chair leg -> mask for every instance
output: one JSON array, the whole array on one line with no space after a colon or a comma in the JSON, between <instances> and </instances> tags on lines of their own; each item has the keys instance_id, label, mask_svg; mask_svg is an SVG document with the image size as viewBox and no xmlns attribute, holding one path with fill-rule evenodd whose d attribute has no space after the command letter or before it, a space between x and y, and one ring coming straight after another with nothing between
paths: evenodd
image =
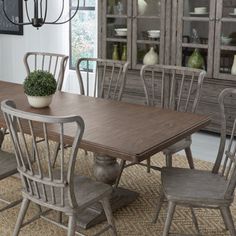
<instances>
[{"instance_id":1,"label":"chair leg","mask_svg":"<svg viewBox=\"0 0 236 236\"><path fill-rule=\"evenodd\" d=\"M169 229L170 231L171 224L173 217L176 205L174 202L169 202L168 207L167 217L164 228L163 235L164 236L168 236L169 234Z\"/></svg>"},{"instance_id":2,"label":"chair leg","mask_svg":"<svg viewBox=\"0 0 236 236\"><path fill-rule=\"evenodd\" d=\"M121 177L122 174L125 166L126 162L125 160L121 160L120 165L120 171L118 176L116 180L115 186L113 187L117 188L119 184Z\"/></svg>"},{"instance_id":3,"label":"chair leg","mask_svg":"<svg viewBox=\"0 0 236 236\"><path fill-rule=\"evenodd\" d=\"M224 220L224 222L226 223L228 230L229 228L230 234L232 236L236 236L236 232L232 216L231 212L229 207L221 207L220 209L222 213Z\"/></svg>"},{"instance_id":4,"label":"chair leg","mask_svg":"<svg viewBox=\"0 0 236 236\"><path fill-rule=\"evenodd\" d=\"M60 149L60 143L57 143L55 149L53 159L52 165L53 163L52 167L53 166L54 169L55 165L57 159L58 153Z\"/></svg>"},{"instance_id":5,"label":"chair leg","mask_svg":"<svg viewBox=\"0 0 236 236\"><path fill-rule=\"evenodd\" d=\"M196 229L198 233L199 235L200 233L200 231L198 223L197 218L195 214L194 210L191 206L190 210L191 208L192 219Z\"/></svg>"},{"instance_id":6,"label":"chair leg","mask_svg":"<svg viewBox=\"0 0 236 236\"><path fill-rule=\"evenodd\" d=\"M170 154L166 154L165 158L166 156L166 167L172 167L172 155Z\"/></svg>"},{"instance_id":7,"label":"chair leg","mask_svg":"<svg viewBox=\"0 0 236 236\"><path fill-rule=\"evenodd\" d=\"M194 164L192 154L190 147L188 147L186 148L185 149L186 156L189 164L190 169L194 169Z\"/></svg>"},{"instance_id":8,"label":"chair leg","mask_svg":"<svg viewBox=\"0 0 236 236\"><path fill-rule=\"evenodd\" d=\"M26 213L29 206L30 200L26 199L28 198L23 198L19 214L17 220L16 224L14 229L13 236L18 236L20 229L24 219Z\"/></svg>"},{"instance_id":9,"label":"chair leg","mask_svg":"<svg viewBox=\"0 0 236 236\"><path fill-rule=\"evenodd\" d=\"M69 215L68 227L68 231L67 235L69 236L73 236L75 235L76 227L76 219L75 215Z\"/></svg>"},{"instance_id":10,"label":"chair leg","mask_svg":"<svg viewBox=\"0 0 236 236\"><path fill-rule=\"evenodd\" d=\"M147 173L150 173L151 169L151 158L150 157L146 160L147 164Z\"/></svg>"},{"instance_id":11,"label":"chair leg","mask_svg":"<svg viewBox=\"0 0 236 236\"><path fill-rule=\"evenodd\" d=\"M224 221L225 229L228 230L228 227L223 214L222 210L220 208L220 212L223 220Z\"/></svg>"},{"instance_id":12,"label":"chair leg","mask_svg":"<svg viewBox=\"0 0 236 236\"><path fill-rule=\"evenodd\" d=\"M117 236L117 232L113 216L111 207L110 203L109 198L105 197L107 198L103 198L105 199L101 200L101 203L103 207L108 223L111 227L112 231L112 235L115 236Z\"/></svg>"},{"instance_id":13,"label":"chair leg","mask_svg":"<svg viewBox=\"0 0 236 236\"><path fill-rule=\"evenodd\" d=\"M163 204L164 199L165 197L163 191L164 190L161 190L160 194L159 203L158 201L156 212L154 218L152 222L155 223L156 223L159 216L160 211Z\"/></svg>"}]
</instances>

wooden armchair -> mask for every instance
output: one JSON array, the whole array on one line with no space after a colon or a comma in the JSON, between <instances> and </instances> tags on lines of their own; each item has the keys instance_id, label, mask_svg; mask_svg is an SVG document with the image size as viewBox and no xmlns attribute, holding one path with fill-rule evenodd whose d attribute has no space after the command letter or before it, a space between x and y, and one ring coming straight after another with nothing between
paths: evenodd
<instances>
[{"instance_id":1,"label":"wooden armchair","mask_svg":"<svg viewBox=\"0 0 236 236\"><path fill-rule=\"evenodd\" d=\"M166 198L168 202L168 210L167 217L164 229L163 236L169 235L169 232L176 205L181 205L194 208L202 208L219 209L222 215L226 227L230 232L230 236L235 236L236 234L235 228L230 208L234 198L234 194L236 183L236 144L235 140L236 126L236 119L234 119L234 123L229 143L226 146L226 126L227 122L225 114L225 107L224 102L226 98L232 95L236 95L236 89L229 88L222 91L219 97L220 108L222 124L221 129L221 140L215 164L211 172L202 170L194 170L179 168L163 168L161 172L162 190L154 222L156 222L164 199ZM199 229L196 217L195 217L194 222L197 229L199 232Z\"/></svg>"},{"instance_id":2,"label":"wooden armchair","mask_svg":"<svg viewBox=\"0 0 236 236\"><path fill-rule=\"evenodd\" d=\"M76 223L77 214L89 206L97 202L101 203L104 209L109 225L102 232L111 228L113 235L116 235L116 231L109 201L112 190L111 186L98 182L96 182L86 177L75 175L75 166L77 154L81 139L84 132L84 123L81 117L75 116L61 117L45 116L21 111L14 108L14 102L8 100L1 103L1 108L14 145L16 156L18 169L22 182L22 192L23 200L13 234L15 236L19 234L20 228L26 224L23 221L30 202L36 203L40 208L39 214L27 223L27 224L40 217L68 230L67 236L75 235ZM57 170L52 168L52 156L51 154L54 150L49 143L49 132L50 128L58 131L57 139L60 140L60 144L62 149ZM63 213L69 217L68 227L51 219L49 220L45 215L48 211L42 211L41 207L43 207ZM72 149L69 155L69 160L66 161L63 147L66 141L69 142L66 136L67 132L73 132L74 137L70 142ZM39 136L45 140L38 144L36 138ZM31 160L34 152L36 161L33 166ZM26 141L26 133L31 135L31 141ZM32 153L31 149L33 143L33 151Z\"/></svg>"}]
</instances>

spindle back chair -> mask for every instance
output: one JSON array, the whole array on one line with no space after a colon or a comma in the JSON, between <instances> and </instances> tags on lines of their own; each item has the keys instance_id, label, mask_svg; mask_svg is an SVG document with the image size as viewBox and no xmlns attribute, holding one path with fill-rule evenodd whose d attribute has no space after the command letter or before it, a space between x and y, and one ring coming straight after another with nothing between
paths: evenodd
<instances>
[{"instance_id":1,"label":"spindle back chair","mask_svg":"<svg viewBox=\"0 0 236 236\"><path fill-rule=\"evenodd\" d=\"M193 208L203 208L216 209L220 210L222 216L227 230L229 230L231 236L235 236L236 232L233 219L231 212L230 207L234 199L234 195L236 184L236 118L234 115L233 120L233 128L228 142L227 143L226 129L228 122L232 121L231 119L227 120L226 117L226 99L231 99L232 106L235 101L236 95L236 89L232 88L227 88L222 91L219 97L221 120L221 138L217 156L212 171L198 170L192 170L184 168L163 168L161 171L162 187L160 200L158 204L157 211L154 220L156 223L164 200L166 198L168 202L168 210L167 217L164 229L163 236L168 236L176 205L183 205L189 207L191 207L195 226L198 231L199 235L201 235L198 225L197 219L193 211Z\"/></svg>"},{"instance_id":2,"label":"spindle back chair","mask_svg":"<svg viewBox=\"0 0 236 236\"><path fill-rule=\"evenodd\" d=\"M126 81L126 75L129 64L128 62L104 59L94 58L82 58L78 60L76 69L77 75L79 81L80 89L80 94L82 95L102 98L116 100L120 101L122 96L123 91Z\"/></svg>"},{"instance_id":3,"label":"spindle back chair","mask_svg":"<svg viewBox=\"0 0 236 236\"><path fill-rule=\"evenodd\" d=\"M28 76L32 71L40 70L49 72L53 75L57 82L57 90L61 90L62 88L64 79L65 71L68 59L68 56L61 54L42 52L29 52L25 54L24 59L24 63L26 70Z\"/></svg>"},{"instance_id":4,"label":"spindle back chair","mask_svg":"<svg viewBox=\"0 0 236 236\"><path fill-rule=\"evenodd\" d=\"M103 188L103 195L96 193L96 188L90 191L94 191L93 198L81 199L79 193L88 191L86 183L90 183L88 179L84 177L75 175L75 167L77 154L81 139L84 132L84 122L82 118L78 116L59 117L47 116L25 112L15 109L13 102L8 100L3 102L1 106L14 146L18 168L21 177L23 188L22 193L23 197L23 201L13 235L18 235L26 212L30 201L44 207L65 213L69 218L68 231L68 235L74 235L76 218L76 212L83 210L90 204L101 200L109 195L111 191L110 186L101 184L99 192ZM61 148L58 164L56 169L53 168L52 163L53 152L55 151L54 146L49 144L50 136L52 132L56 132L55 140L60 142ZM69 154L67 161L63 147L68 142L67 133L73 136L73 140L69 142L72 147ZM37 142L37 136L43 137L43 141ZM31 140L27 140L27 134L30 135ZM35 159L34 165L31 161ZM89 187L93 186L91 183Z\"/></svg>"}]
</instances>

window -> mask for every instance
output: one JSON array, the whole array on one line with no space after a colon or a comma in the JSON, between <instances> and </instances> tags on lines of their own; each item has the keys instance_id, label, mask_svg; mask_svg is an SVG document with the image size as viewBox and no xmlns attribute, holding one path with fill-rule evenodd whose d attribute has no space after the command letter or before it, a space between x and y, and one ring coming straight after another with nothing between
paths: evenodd
<instances>
[{"instance_id":1,"label":"window","mask_svg":"<svg viewBox=\"0 0 236 236\"><path fill-rule=\"evenodd\" d=\"M70 69L75 69L76 63L78 58L85 57L97 57L97 23L96 0L80 0L79 10L77 14L70 23ZM77 6L77 0L70 0L70 12L71 16L75 11Z\"/></svg>"}]
</instances>

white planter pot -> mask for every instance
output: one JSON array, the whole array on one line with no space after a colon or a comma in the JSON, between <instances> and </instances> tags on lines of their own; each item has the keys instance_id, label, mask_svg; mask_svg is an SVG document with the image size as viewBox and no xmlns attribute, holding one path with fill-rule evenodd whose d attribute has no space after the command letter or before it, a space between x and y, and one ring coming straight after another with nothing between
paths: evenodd
<instances>
[{"instance_id":1,"label":"white planter pot","mask_svg":"<svg viewBox=\"0 0 236 236\"><path fill-rule=\"evenodd\" d=\"M53 95L47 96L30 96L26 95L29 103L32 107L37 108L43 108L49 106L52 100Z\"/></svg>"}]
</instances>

